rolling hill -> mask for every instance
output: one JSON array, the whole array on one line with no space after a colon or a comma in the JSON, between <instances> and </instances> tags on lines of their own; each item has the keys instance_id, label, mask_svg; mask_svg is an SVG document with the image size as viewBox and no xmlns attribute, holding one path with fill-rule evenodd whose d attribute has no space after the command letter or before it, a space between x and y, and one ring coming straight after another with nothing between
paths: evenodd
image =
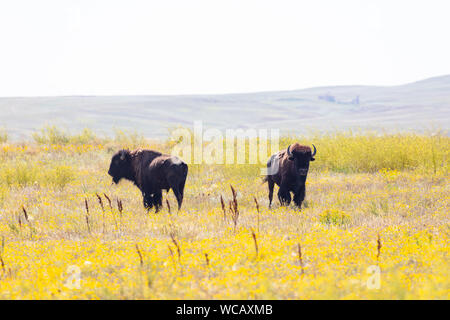
<instances>
[{"instance_id":1,"label":"rolling hill","mask_svg":"<svg viewBox=\"0 0 450 320\"><path fill-rule=\"evenodd\" d=\"M168 129L179 125L189 127L197 120L203 121L204 127L227 128L279 128L285 133L306 133L312 130L326 131L340 129L406 131L421 132L439 128L448 131L450 120L450 74L403 85L386 87L378 86L344 86L311 88L302 90L218 95L148 96L89 96L0 98L0 127L5 127L12 139L29 139L32 132L48 124L55 124L73 133L87 126L100 134L110 135L114 128L138 132L150 138L164 138L168 136Z\"/></svg>"}]
</instances>

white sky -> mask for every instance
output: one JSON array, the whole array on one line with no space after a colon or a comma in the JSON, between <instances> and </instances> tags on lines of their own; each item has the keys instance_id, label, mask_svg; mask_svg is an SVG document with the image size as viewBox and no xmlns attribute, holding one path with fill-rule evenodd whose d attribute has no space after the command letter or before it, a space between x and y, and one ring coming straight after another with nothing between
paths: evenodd
<instances>
[{"instance_id":1,"label":"white sky","mask_svg":"<svg viewBox=\"0 0 450 320\"><path fill-rule=\"evenodd\" d=\"M221 93L295 89L323 85L366 84L387 85L399 84L450 73L450 1L425 0L421 1L383 0L366 1L358 0L314 0L308 1L270 0L163 0L157 1L69 0L0 0L0 96L88 95Z\"/></svg>"}]
</instances>

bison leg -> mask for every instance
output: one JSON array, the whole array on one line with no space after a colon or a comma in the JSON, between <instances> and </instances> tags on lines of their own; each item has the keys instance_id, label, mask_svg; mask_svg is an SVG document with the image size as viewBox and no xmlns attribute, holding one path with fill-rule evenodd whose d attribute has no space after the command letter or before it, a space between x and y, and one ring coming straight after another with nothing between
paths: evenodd
<instances>
[{"instance_id":1,"label":"bison leg","mask_svg":"<svg viewBox=\"0 0 450 320\"><path fill-rule=\"evenodd\" d=\"M173 191L176 197L178 205L178 210L180 210L182 205L183 199L183 190L181 187L181 191L179 187L174 187L176 188L172 188Z\"/></svg>"},{"instance_id":2,"label":"bison leg","mask_svg":"<svg viewBox=\"0 0 450 320\"><path fill-rule=\"evenodd\" d=\"M274 185L274 181L269 177L268 178L269 197L269 208L271 207L273 198Z\"/></svg>"},{"instance_id":3,"label":"bison leg","mask_svg":"<svg viewBox=\"0 0 450 320\"><path fill-rule=\"evenodd\" d=\"M298 208L301 208L303 202L305 197L305 186L301 186L299 190L295 193L294 198L294 202Z\"/></svg>"},{"instance_id":4,"label":"bison leg","mask_svg":"<svg viewBox=\"0 0 450 320\"><path fill-rule=\"evenodd\" d=\"M178 210L182 209L181 208L184 196L185 179L183 181L177 184L176 183L172 184L175 186L171 187L176 197L178 205Z\"/></svg>"},{"instance_id":5,"label":"bison leg","mask_svg":"<svg viewBox=\"0 0 450 320\"><path fill-rule=\"evenodd\" d=\"M143 193L143 204L146 209L149 210L153 207L154 204L153 197L151 194L147 194Z\"/></svg>"},{"instance_id":6,"label":"bison leg","mask_svg":"<svg viewBox=\"0 0 450 320\"><path fill-rule=\"evenodd\" d=\"M179 185L179 191L180 197L177 197L178 205L179 206L178 209L180 210L181 208L184 196L184 191L186 179L186 175L183 180Z\"/></svg>"},{"instance_id":7,"label":"bison leg","mask_svg":"<svg viewBox=\"0 0 450 320\"><path fill-rule=\"evenodd\" d=\"M155 213L158 213L160 209L162 206L162 190L158 190L153 196L153 203L155 207Z\"/></svg>"},{"instance_id":8,"label":"bison leg","mask_svg":"<svg viewBox=\"0 0 450 320\"><path fill-rule=\"evenodd\" d=\"M186 178L186 176L184 176L181 181L175 177L168 178L170 187L173 191L176 197L178 205L178 210L182 209L181 208L184 196L184 190Z\"/></svg>"},{"instance_id":9,"label":"bison leg","mask_svg":"<svg viewBox=\"0 0 450 320\"><path fill-rule=\"evenodd\" d=\"M278 193L278 197L281 205L284 206L289 206L289 205L291 201L291 196L289 190L285 187L281 186Z\"/></svg>"}]
</instances>

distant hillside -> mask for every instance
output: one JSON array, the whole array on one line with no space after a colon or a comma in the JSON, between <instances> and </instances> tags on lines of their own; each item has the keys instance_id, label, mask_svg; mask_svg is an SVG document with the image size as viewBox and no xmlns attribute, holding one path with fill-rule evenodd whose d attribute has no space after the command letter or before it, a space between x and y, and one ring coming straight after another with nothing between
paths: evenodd
<instances>
[{"instance_id":1,"label":"distant hillside","mask_svg":"<svg viewBox=\"0 0 450 320\"><path fill-rule=\"evenodd\" d=\"M30 137L31 133L46 124L55 124L73 133L87 126L100 134L111 134L114 128L136 131L152 138L167 138L169 128L180 125L189 127L197 120L202 120L205 127L228 128L278 128L287 133L305 133L311 130L325 131L339 129L358 129L406 131L422 131L434 128L449 129L450 117L450 74L399 86L384 87L370 86L351 86L321 87L291 91L251 93L244 94L167 96L91 96L12 98L0 98L0 127L5 127L13 139L25 139Z\"/></svg>"}]
</instances>

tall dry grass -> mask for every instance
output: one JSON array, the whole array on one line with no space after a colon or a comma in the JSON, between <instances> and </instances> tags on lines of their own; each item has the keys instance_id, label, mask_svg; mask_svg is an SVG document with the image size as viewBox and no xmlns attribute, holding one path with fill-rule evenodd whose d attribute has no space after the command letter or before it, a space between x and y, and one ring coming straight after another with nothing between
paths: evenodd
<instances>
[{"instance_id":1,"label":"tall dry grass","mask_svg":"<svg viewBox=\"0 0 450 320\"><path fill-rule=\"evenodd\" d=\"M318 134L302 139L287 137L281 139L281 145L285 147L295 141L308 144L312 143L318 148L317 160L313 166L316 170L349 173L376 172L383 169L394 170L418 170L429 173L448 173L448 161L450 149L450 138L441 132L423 135L414 133L382 134L363 134L348 132L337 132L330 134Z\"/></svg>"}]
</instances>

